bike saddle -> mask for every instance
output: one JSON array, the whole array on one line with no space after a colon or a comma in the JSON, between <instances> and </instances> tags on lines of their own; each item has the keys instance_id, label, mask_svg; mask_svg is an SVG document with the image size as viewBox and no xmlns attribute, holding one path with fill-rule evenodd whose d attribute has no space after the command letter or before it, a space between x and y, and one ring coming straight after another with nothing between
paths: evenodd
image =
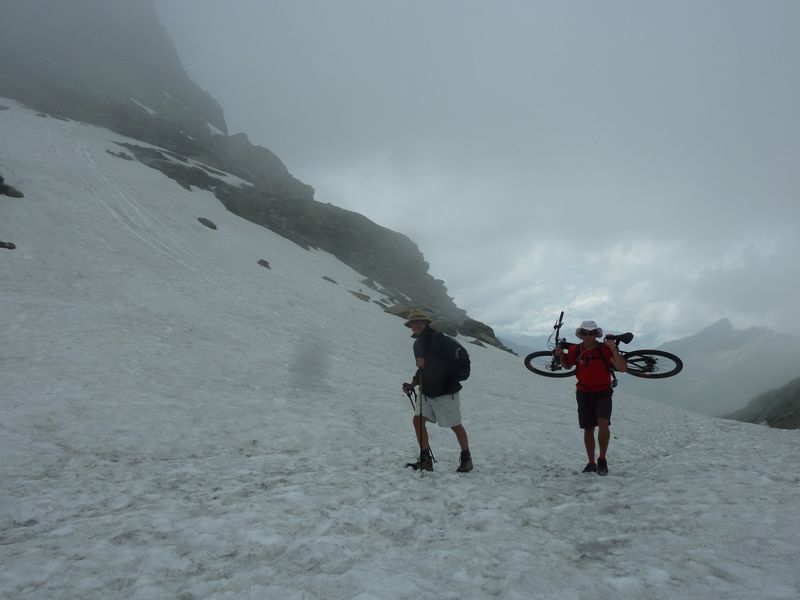
<instances>
[{"instance_id":1,"label":"bike saddle","mask_svg":"<svg viewBox=\"0 0 800 600\"><path fill-rule=\"evenodd\" d=\"M606 335L606 339L618 340L620 342L624 344L628 344L633 340L634 336L631 332L628 332L623 334L617 335Z\"/></svg>"}]
</instances>

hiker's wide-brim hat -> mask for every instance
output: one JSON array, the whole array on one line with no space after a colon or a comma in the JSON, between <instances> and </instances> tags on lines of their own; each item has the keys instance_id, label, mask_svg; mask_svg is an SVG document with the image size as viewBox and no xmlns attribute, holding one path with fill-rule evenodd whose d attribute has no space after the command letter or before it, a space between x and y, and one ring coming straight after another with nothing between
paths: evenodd
<instances>
[{"instance_id":1,"label":"hiker's wide-brim hat","mask_svg":"<svg viewBox=\"0 0 800 600\"><path fill-rule=\"evenodd\" d=\"M405 323L405 326L410 328L413 321L426 321L429 323L433 320L422 311L416 309L412 309L409 314Z\"/></svg>"},{"instance_id":2,"label":"hiker's wide-brim hat","mask_svg":"<svg viewBox=\"0 0 800 600\"><path fill-rule=\"evenodd\" d=\"M603 336L603 330L597 324L594 320L584 320L581 324L575 331L576 337L580 338L579 332L582 330L591 331L598 331L597 336L598 338Z\"/></svg>"}]
</instances>

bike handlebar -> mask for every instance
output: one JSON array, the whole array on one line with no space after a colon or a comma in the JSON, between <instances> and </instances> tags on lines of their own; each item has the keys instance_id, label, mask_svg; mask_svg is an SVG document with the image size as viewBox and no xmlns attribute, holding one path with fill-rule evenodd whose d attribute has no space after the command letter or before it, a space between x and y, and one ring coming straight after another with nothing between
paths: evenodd
<instances>
[{"instance_id":1,"label":"bike handlebar","mask_svg":"<svg viewBox=\"0 0 800 600\"><path fill-rule=\"evenodd\" d=\"M561 346L563 350L568 347L565 338L559 338L560 330L563 325L563 321L564 311L562 310L556 323L553 327L556 337L556 344ZM617 343L628 344L634 339L633 333L627 331L627 333L616 335L606 335L604 339L610 339L616 341Z\"/></svg>"}]
</instances>

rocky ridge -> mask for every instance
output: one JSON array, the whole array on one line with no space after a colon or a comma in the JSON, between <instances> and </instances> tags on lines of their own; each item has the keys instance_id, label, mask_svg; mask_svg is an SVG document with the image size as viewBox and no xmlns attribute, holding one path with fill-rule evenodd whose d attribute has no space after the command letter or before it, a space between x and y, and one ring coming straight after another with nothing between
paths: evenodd
<instances>
[{"instance_id":1,"label":"rocky ridge","mask_svg":"<svg viewBox=\"0 0 800 600\"><path fill-rule=\"evenodd\" d=\"M183 187L210 190L233 213L266 227L304 247L324 249L367 277L379 290L385 310L403 316L411 306L429 310L439 328L451 334L460 333L508 350L488 326L468 318L449 296L443 281L432 277L421 250L408 238L375 223L360 214L314 200L314 188L294 178L280 159L268 149L251 143L245 134L229 135L221 106L189 78L169 37L159 22L152 0L109 2L105 0L28 0L24 3L0 0L5 32L0 38L0 96L10 97L50 117L81 121L102 126L146 144L128 145L113 154L121 159L133 158L162 172ZM236 186L225 181L228 172L246 183Z\"/></svg>"}]
</instances>

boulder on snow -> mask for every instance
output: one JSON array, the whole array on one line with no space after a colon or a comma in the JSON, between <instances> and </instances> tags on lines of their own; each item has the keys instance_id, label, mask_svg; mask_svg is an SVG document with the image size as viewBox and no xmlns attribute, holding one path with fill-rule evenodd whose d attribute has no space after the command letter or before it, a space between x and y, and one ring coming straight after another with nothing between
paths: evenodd
<instances>
[{"instance_id":1,"label":"boulder on snow","mask_svg":"<svg viewBox=\"0 0 800 600\"><path fill-rule=\"evenodd\" d=\"M113 156L124 160L132 161L136 160L134 158L124 152L118 152L112 151L107 149L106 152L111 155Z\"/></svg>"},{"instance_id":2,"label":"boulder on snow","mask_svg":"<svg viewBox=\"0 0 800 600\"><path fill-rule=\"evenodd\" d=\"M1 175L0 177L0 195L5 195L10 197L19 198L23 198L24 196L21 192L9 185L5 184L4 179Z\"/></svg>"},{"instance_id":3,"label":"boulder on snow","mask_svg":"<svg viewBox=\"0 0 800 600\"><path fill-rule=\"evenodd\" d=\"M371 300L371 297L365 294L351 290L348 290L349 292L359 299L363 301L368 302Z\"/></svg>"},{"instance_id":4,"label":"boulder on snow","mask_svg":"<svg viewBox=\"0 0 800 600\"><path fill-rule=\"evenodd\" d=\"M209 228L213 230L217 230L217 226L212 221L208 219L203 217L199 217L197 220L202 224Z\"/></svg>"}]
</instances>

